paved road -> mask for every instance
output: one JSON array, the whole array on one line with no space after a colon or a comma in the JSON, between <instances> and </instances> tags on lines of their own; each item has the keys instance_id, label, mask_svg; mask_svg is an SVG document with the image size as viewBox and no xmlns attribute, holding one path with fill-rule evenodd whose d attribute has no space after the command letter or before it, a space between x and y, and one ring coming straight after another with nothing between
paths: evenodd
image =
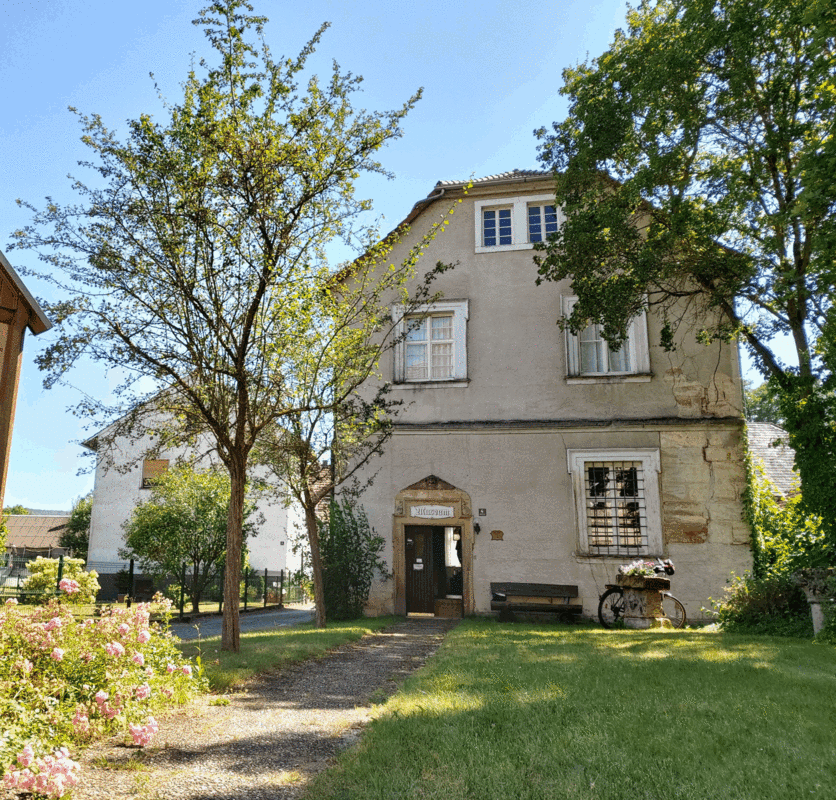
<instances>
[{"instance_id":1,"label":"paved road","mask_svg":"<svg viewBox=\"0 0 836 800\"><path fill-rule=\"evenodd\" d=\"M277 609L271 610L240 613L240 627L242 633L246 632L272 629L291 626L310 621L313 617L313 609ZM175 619L171 624L171 631L182 640L189 640L201 637L220 636L223 621L220 616L203 617L197 621L179 623Z\"/></svg>"}]
</instances>

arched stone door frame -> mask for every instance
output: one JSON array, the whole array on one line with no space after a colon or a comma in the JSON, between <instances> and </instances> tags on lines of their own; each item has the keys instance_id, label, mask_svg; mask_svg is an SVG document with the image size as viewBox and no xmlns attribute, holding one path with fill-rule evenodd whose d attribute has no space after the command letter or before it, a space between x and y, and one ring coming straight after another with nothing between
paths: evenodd
<instances>
[{"instance_id":1,"label":"arched stone door frame","mask_svg":"<svg viewBox=\"0 0 836 800\"><path fill-rule=\"evenodd\" d=\"M462 541L463 611L465 615L473 615L475 607L473 587L473 555L474 537L471 502L469 494L431 474L421 481L397 492L393 517L393 566L396 614L406 615L405 526L450 526L461 528ZM452 516L423 517L426 509L420 510L419 506L436 506L444 509L443 514L452 509Z\"/></svg>"}]
</instances>

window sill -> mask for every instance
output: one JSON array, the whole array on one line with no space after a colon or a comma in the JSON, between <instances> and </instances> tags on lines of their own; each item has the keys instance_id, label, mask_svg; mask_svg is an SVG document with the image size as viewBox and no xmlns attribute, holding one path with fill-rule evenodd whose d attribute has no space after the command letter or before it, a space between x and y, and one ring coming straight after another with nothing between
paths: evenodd
<instances>
[{"instance_id":1,"label":"window sill","mask_svg":"<svg viewBox=\"0 0 836 800\"><path fill-rule=\"evenodd\" d=\"M634 560L639 558L649 560L663 559L667 557L662 554L653 554L648 552L642 553L636 553L634 549L632 552L619 554L603 554L584 552L575 552L573 555L577 562L598 561L610 560L616 562L623 563L625 559Z\"/></svg>"},{"instance_id":2,"label":"window sill","mask_svg":"<svg viewBox=\"0 0 836 800\"><path fill-rule=\"evenodd\" d=\"M488 253L514 251L527 250L533 249L534 244L530 242L526 242L522 243L517 243L509 245L485 246L475 246L475 253Z\"/></svg>"},{"instance_id":3,"label":"window sill","mask_svg":"<svg viewBox=\"0 0 836 800\"><path fill-rule=\"evenodd\" d=\"M597 384L640 383L650 382L653 376L652 373L636 373L634 374L614 374L610 375L606 374L579 376L567 376L565 380L568 385Z\"/></svg>"},{"instance_id":4,"label":"window sill","mask_svg":"<svg viewBox=\"0 0 836 800\"><path fill-rule=\"evenodd\" d=\"M395 383L394 386L398 388L418 389L437 388L466 388L470 383L469 379L454 379L452 380L442 380L414 381Z\"/></svg>"}]
</instances>

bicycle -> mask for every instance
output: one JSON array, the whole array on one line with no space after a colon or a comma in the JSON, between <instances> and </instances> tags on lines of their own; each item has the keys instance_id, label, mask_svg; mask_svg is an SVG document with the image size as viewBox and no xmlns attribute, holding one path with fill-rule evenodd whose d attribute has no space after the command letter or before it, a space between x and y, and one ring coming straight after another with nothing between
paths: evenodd
<instances>
[{"instance_id":1,"label":"bicycle","mask_svg":"<svg viewBox=\"0 0 836 800\"><path fill-rule=\"evenodd\" d=\"M605 592L600 596L598 610L599 621L604 628L610 629L616 626L622 618L624 613L624 603L623 588L619 585L608 584ZM683 604L669 592L661 591L663 612L674 628L683 628L686 623L686 613ZM669 559L662 561L657 559L658 565L654 568L657 574L673 575L675 570L673 563Z\"/></svg>"}]
</instances>

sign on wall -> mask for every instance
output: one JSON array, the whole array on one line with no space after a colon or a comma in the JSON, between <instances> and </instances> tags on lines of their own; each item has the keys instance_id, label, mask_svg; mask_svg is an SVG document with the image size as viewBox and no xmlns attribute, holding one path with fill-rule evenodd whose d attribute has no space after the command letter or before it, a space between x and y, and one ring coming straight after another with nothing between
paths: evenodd
<instances>
[{"instance_id":1,"label":"sign on wall","mask_svg":"<svg viewBox=\"0 0 836 800\"><path fill-rule=\"evenodd\" d=\"M417 518L435 519L452 518L454 515L454 509L448 506L432 505L411 506L411 516Z\"/></svg>"}]
</instances>

